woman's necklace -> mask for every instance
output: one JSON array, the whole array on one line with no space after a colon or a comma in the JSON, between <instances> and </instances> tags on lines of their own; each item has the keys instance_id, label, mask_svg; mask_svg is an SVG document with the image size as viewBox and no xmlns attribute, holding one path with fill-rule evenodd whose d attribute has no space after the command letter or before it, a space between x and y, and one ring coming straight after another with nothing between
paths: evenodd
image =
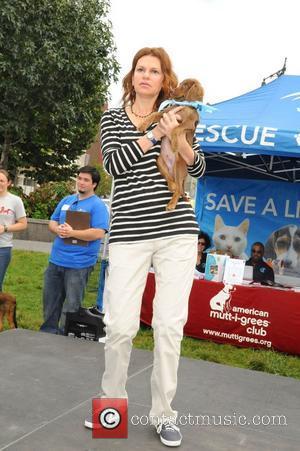
<instances>
[{"instance_id":1,"label":"woman's necklace","mask_svg":"<svg viewBox=\"0 0 300 451\"><path fill-rule=\"evenodd\" d=\"M140 115L135 113L132 108L132 105L130 105L130 109L132 114L136 117L139 118L144 119L150 116L153 112L153 110L149 113L145 115Z\"/></svg>"}]
</instances>

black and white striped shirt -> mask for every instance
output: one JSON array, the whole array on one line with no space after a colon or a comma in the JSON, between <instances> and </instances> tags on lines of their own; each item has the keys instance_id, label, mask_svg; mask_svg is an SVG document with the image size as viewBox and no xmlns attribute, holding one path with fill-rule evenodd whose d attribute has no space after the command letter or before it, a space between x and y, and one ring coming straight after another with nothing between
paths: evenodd
<instances>
[{"instance_id":1,"label":"black and white striped shirt","mask_svg":"<svg viewBox=\"0 0 300 451\"><path fill-rule=\"evenodd\" d=\"M144 133L138 131L123 108L107 110L103 115L101 121L101 144L103 156L104 168L114 179L114 194L112 206L112 220L110 234L110 243L143 241L153 239L160 239L183 234L198 234L199 230L192 206L187 202L180 198L175 210L166 212L166 206L173 195L168 189L167 182L159 172L156 162L160 152L160 141L147 152L143 153L137 141ZM204 174L205 166L205 160L196 140L193 146L196 155L194 165L188 167L189 174L197 178Z\"/></svg>"}]
</instances>

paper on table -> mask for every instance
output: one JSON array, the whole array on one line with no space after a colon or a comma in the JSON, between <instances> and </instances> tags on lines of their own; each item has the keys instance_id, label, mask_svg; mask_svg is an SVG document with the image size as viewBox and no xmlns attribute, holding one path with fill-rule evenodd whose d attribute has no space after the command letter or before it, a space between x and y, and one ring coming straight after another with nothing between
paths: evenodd
<instances>
[{"instance_id":1,"label":"paper on table","mask_svg":"<svg viewBox=\"0 0 300 451\"><path fill-rule=\"evenodd\" d=\"M243 278L245 265L245 261L246 260L229 258L226 262L223 280L224 283L233 285L238 284L242 284L243 282Z\"/></svg>"}]
</instances>

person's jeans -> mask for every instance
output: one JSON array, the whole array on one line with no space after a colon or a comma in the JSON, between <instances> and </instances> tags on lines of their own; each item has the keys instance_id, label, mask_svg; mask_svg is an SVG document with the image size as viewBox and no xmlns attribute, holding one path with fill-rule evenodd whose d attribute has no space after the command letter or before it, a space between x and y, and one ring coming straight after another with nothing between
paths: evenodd
<instances>
[{"instance_id":1,"label":"person's jeans","mask_svg":"<svg viewBox=\"0 0 300 451\"><path fill-rule=\"evenodd\" d=\"M2 290L2 286L7 269L11 259L12 247L0 247L0 293Z\"/></svg>"},{"instance_id":2,"label":"person's jeans","mask_svg":"<svg viewBox=\"0 0 300 451\"><path fill-rule=\"evenodd\" d=\"M44 321L40 328L41 331L55 334L63 332L65 324L66 312L75 312L79 310L84 296L84 292L89 276L93 269L93 266L87 268L77 269L68 268L49 263L49 265L45 272L44 281L43 299Z\"/></svg>"}]
</instances>

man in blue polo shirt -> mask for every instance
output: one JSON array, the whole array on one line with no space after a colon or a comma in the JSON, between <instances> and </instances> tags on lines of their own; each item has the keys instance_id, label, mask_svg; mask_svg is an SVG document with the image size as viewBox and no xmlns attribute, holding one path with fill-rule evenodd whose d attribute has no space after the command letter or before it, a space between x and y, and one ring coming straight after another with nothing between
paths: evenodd
<instances>
[{"instance_id":1,"label":"man in blue polo shirt","mask_svg":"<svg viewBox=\"0 0 300 451\"><path fill-rule=\"evenodd\" d=\"M53 244L48 266L45 272L43 298L44 322L40 328L41 331L57 334L63 332L65 321L66 312L75 312L79 310L84 296L84 291L89 277L97 260L102 239L108 230L109 224L109 215L107 207L101 199L94 193L100 181L100 174L94 167L86 166L79 169L77 177L77 194L67 196L57 205L49 223L49 229L57 235ZM66 218L67 211L87 212L89 227L79 230L67 223Z\"/></svg>"},{"instance_id":2,"label":"man in blue polo shirt","mask_svg":"<svg viewBox=\"0 0 300 451\"><path fill-rule=\"evenodd\" d=\"M251 258L245 262L247 266L253 266L253 281L261 283L269 281L274 283L274 272L272 268L263 260L264 252L264 247L263 243L259 242L252 243L251 252Z\"/></svg>"}]
</instances>

